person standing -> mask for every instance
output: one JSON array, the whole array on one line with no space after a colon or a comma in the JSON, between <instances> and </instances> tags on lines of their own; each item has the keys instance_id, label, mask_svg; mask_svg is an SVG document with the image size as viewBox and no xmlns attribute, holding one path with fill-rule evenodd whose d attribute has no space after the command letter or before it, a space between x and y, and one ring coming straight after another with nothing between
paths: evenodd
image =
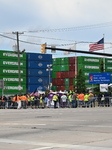
<instances>
[{"instance_id":1,"label":"person standing","mask_svg":"<svg viewBox=\"0 0 112 150\"><path fill-rule=\"evenodd\" d=\"M67 97L65 94L62 94L61 98L62 102L62 108L65 108L66 107Z\"/></svg>"},{"instance_id":2,"label":"person standing","mask_svg":"<svg viewBox=\"0 0 112 150\"><path fill-rule=\"evenodd\" d=\"M84 96L84 105L85 107L89 107L89 94L86 93Z\"/></svg>"},{"instance_id":3,"label":"person standing","mask_svg":"<svg viewBox=\"0 0 112 150\"><path fill-rule=\"evenodd\" d=\"M97 99L98 101L98 107L100 107L101 106L101 102L102 94L101 91L98 95Z\"/></svg>"},{"instance_id":4,"label":"person standing","mask_svg":"<svg viewBox=\"0 0 112 150\"><path fill-rule=\"evenodd\" d=\"M54 102L54 108L58 108L57 105L58 100L58 96L59 95L55 94L52 99Z\"/></svg>"},{"instance_id":5,"label":"person standing","mask_svg":"<svg viewBox=\"0 0 112 150\"><path fill-rule=\"evenodd\" d=\"M72 106L72 100L73 96L74 95L70 94L68 96L68 107L71 108Z\"/></svg>"},{"instance_id":6,"label":"person standing","mask_svg":"<svg viewBox=\"0 0 112 150\"><path fill-rule=\"evenodd\" d=\"M73 93L72 102L72 108L76 108L77 106L77 99L76 101L77 96L76 93Z\"/></svg>"},{"instance_id":7,"label":"person standing","mask_svg":"<svg viewBox=\"0 0 112 150\"><path fill-rule=\"evenodd\" d=\"M109 107L110 105L109 99L110 95L108 92L105 92L104 95L105 100L104 101L105 107Z\"/></svg>"}]
</instances>

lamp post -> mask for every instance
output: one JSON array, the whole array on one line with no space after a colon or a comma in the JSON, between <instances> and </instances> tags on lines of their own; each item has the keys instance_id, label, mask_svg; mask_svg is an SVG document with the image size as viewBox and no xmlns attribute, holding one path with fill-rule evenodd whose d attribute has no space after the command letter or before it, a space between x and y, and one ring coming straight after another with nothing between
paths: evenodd
<instances>
[{"instance_id":1,"label":"lamp post","mask_svg":"<svg viewBox=\"0 0 112 150\"><path fill-rule=\"evenodd\" d=\"M50 73L52 70L51 66L52 68L52 64L48 64L50 65L47 65L47 67L46 71L49 71L49 87L48 85L50 91L51 86L50 85L50 76L51 78Z\"/></svg>"}]
</instances>

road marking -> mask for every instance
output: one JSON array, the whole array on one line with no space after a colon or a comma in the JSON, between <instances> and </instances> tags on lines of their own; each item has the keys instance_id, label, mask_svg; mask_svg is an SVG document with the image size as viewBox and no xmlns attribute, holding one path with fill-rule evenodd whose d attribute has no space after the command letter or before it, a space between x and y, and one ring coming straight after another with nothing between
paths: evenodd
<instances>
[{"instance_id":1,"label":"road marking","mask_svg":"<svg viewBox=\"0 0 112 150\"><path fill-rule=\"evenodd\" d=\"M54 147L42 147L42 148L30 149L31 150L41 150L52 149Z\"/></svg>"},{"instance_id":2,"label":"road marking","mask_svg":"<svg viewBox=\"0 0 112 150\"><path fill-rule=\"evenodd\" d=\"M38 125L36 126L40 125L44 125L43 126L47 124L30 124L18 123L0 123L0 125L26 125L24 126L29 125Z\"/></svg>"},{"instance_id":3,"label":"road marking","mask_svg":"<svg viewBox=\"0 0 112 150\"><path fill-rule=\"evenodd\" d=\"M67 144L53 143L38 142L25 141L21 140L13 140L9 139L11 140L7 139L0 139L0 142L3 143L18 144L23 144L24 146L24 144L36 146L45 146L41 148L40 149L38 148L37 150L41 150L43 148L43 149L47 148L47 149L52 147L53 148L65 148L72 149L85 150L89 149L90 150L112 150L112 148L104 147L89 146L81 145L77 145ZM35 150L37 149L33 149L31 150Z\"/></svg>"}]
</instances>

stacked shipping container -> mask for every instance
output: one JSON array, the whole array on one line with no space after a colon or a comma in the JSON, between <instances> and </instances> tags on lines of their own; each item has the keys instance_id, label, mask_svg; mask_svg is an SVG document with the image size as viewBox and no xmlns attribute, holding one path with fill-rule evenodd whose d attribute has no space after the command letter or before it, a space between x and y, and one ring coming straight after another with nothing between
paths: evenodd
<instances>
[{"instance_id":1,"label":"stacked shipping container","mask_svg":"<svg viewBox=\"0 0 112 150\"><path fill-rule=\"evenodd\" d=\"M53 63L53 72L50 71L50 82L51 82L53 86L52 88L54 91L65 90L72 90L74 89L75 81L76 83L75 77L81 68L86 79L85 81L86 83L86 87L91 87L91 84L89 84L89 73L99 73L101 72L100 67L100 61L101 63L104 58L105 66L105 72L109 72L112 73L112 59L108 58L88 57L83 56L75 57L56 58L52 59L52 55L50 54L25 53L21 54L20 55L20 69L21 87L18 87L19 83L19 77L18 72L19 74L18 67L18 56L16 52L8 51L0 51L0 79L3 79L5 84L4 89L4 94L17 94L20 92L20 88L22 93L31 92L32 92L37 89L40 90L45 90L48 88L49 80L49 72L47 71L46 70L48 65ZM2 94L2 89L0 89L0 94ZM112 79L112 75L111 73L111 77ZM95 86L97 85L92 85Z\"/></svg>"},{"instance_id":2,"label":"stacked shipping container","mask_svg":"<svg viewBox=\"0 0 112 150\"><path fill-rule=\"evenodd\" d=\"M36 90L36 89L38 90L42 90L42 91L47 89L49 84L49 73L47 70L46 72L47 66L47 65L52 64L52 55L48 54L41 54L31 53L27 53L27 86L28 92L32 92ZM52 82L51 77L52 77L51 74L52 72L50 71L50 82Z\"/></svg>"},{"instance_id":3,"label":"stacked shipping container","mask_svg":"<svg viewBox=\"0 0 112 150\"><path fill-rule=\"evenodd\" d=\"M91 57L79 56L78 59L78 72L81 68L82 69L85 79L86 77L85 84L86 82L86 87L91 87L91 85L92 84L89 84L89 73L100 73L100 64L101 58L95 57ZM92 85L93 86L98 86L94 84L95 85Z\"/></svg>"},{"instance_id":4,"label":"stacked shipping container","mask_svg":"<svg viewBox=\"0 0 112 150\"><path fill-rule=\"evenodd\" d=\"M4 82L4 90L0 89L0 93L1 95L3 91L4 94L18 94L20 91L21 89L22 93L25 93L26 91L26 54L24 53L25 54L20 54L20 73L21 87L18 86L19 79L18 72L19 74L18 69L18 56L16 52L6 51L0 51L0 80L1 78Z\"/></svg>"},{"instance_id":5,"label":"stacked shipping container","mask_svg":"<svg viewBox=\"0 0 112 150\"><path fill-rule=\"evenodd\" d=\"M63 90L61 91L68 90L73 90L74 88L74 83L75 75L77 75L77 57L69 57L71 58L66 57L64 58L57 58L53 59L53 72L52 76L53 80L52 78L53 89L54 91L58 90L56 91Z\"/></svg>"}]
</instances>

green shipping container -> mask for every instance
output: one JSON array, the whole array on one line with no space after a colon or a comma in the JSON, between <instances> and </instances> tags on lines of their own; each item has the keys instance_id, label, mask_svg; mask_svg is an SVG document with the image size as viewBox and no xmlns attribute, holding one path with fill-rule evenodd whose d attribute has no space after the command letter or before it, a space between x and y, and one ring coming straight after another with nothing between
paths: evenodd
<instances>
[{"instance_id":1,"label":"green shipping container","mask_svg":"<svg viewBox=\"0 0 112 150\"><path fill-rule=\"evenodd\" d=\"M63 58L61 58L61 64L69 64L69 58L67 57Z\"/></svg>"},{"instance_id":2,"label":"green shipping container","mask_svg":"<svg viewBox=\"0 0 112 150\"><path fill-rule=\"evenodd\" d=\"M7 85L18 84L19 80L19 78L18 77L6 76L0 76L0 79L3 80L5 85ZM21 84L26 84L26 77L21 77L20 80Z\"/></svg>"},{"instance_id":3,"label":"green shipping container","mask_svg":"<svg viewBox=\"0 0 112 150\"><path fill-rule=\"evenodd\" d=\"M86 65L82 64L78 64L78 72L81 68L83 72L84 70L84 72L87 71L92 71L92 70L96 71L100 71L100 66L95 64L90 64Z\"/></svg>"},{"instance_id":4,"label":"green shipping container","mask_svg":"<svg viewBox=\"0 0 112 150\"><path fill-rule=\"evenodd\" d=\"M104 59L106 65L112 65L112 59L106 58L105 57L105 61Z\"/></svg>"},{"instance_id":5,"label":"green shipping container","mask_svg":"<svg viewBox=\"0 0 112 150\"><path fill-rule=\"evenodd\" d=\"M108 65L105 65L105 72L112 72L112 66L110 65L106 66Z\"/></svg>"},{"instance_id":6,"label":"green shipping container","mask_svg":"<svg viewBox=\"0 0 112 150\"><path fill-rule=\"evenodd\" d=\"M60 65L61 63L61 58L53 58L53 65Z\"/></svg>"},{"instance_id":7,"label":"green shipping container","mask_svg":"<svg viewBox=\"0 0 112 150\"><path fill-rule=\"evenodd\" d=\"M53 79L56 78L56 72L54 70L52 73L52 77Z\"/></svg>"},{"instance_id":8,"label":"green shipping container","mask_svg":"<svg viewBox=\"0 0 112 150\"><path fill-rule=\"evenodd\" d=\"M99 64L100 62L100 58L92 57L79 56L77 60L78 60L78 64Z\"/></svg>"},{"instance_id":9,"label":"green shipping container","mask_svg":"<svg viewBox=\"0 0 112 150\"><path fill-rule=\"evenodd\" d=\"M64 79L65 85L69 85L69 78L66 78Z\"/></svg>"},{"instance_id":10,"label":"green shipping container","mask_svg":"<svg viewBox=\"0 0 112 150\"><path fill-rule=\"evenodd\" d=\"M57 91L57 87L53 85L52 88L53 91Z\"/></svg>"},{"instance_id":11,"label":"green shipping container","mask_svg":"<svg viewBox=\"0 0 112 150\"><path fill-rule=\"evenodd\" d=\"M52 69L53 67L53 71L61 71L61 65L53 65Z\"/></svg>"},{"instance_id":12,"label":"green shipping container","mask_svg":"<svg viewBox=\"0 0 112 150\"><path fill-rule=\"evenodd\" d=\"M18 53L13 51L2 51L1 49L0 54L0 58L5 60L8 59L8 60L11 59L9 60L13 59L18 60ZM21 55L20 53L20 62L22 60L26 60L26 53L22 53Z\"/></svg>"},{"instance_id":13,"label":"green shipping container","mask_svg":"<svg viewBox=\"0 0 112 150\"><path fill-rule=\"evenodd\" d=\"M69 65L62 65L60 66L61 68L60 72L61 71L69 71Z\"/></svg>"},{"instance_id":14,"label":"green shipping container","mask_svg":"<svg viewBox=\"0 0 112 150\"><path fill-rule=\"evenodd\" d=\"M3 91L1 88L0 90L0 94L1 96L3 92L4 95L6 95L19 94L21 90L22 95L23 94L27 93L26 92L26 85L21 85L21 87L20 87L17 85L11 85L9 86L4 86L4 87Z\"/></svg>"},{"instance_id":15,"label":"green shipping container","mask_svg":"<svg viewBox=\"0 0 112 150\"><path fill-rule=\"evenodd\" d=\"M11 59L7 59L3 60L5 59L0 59L0 66L6 68L6 67L9 68L14 68L12 67L17 68L18 68L18 61L16 60ZM26 61L25 60L23 61L21 60L20 64L20 68L26 68Z\"/></svg>"},{"instance_id":16,"label":"green shipping container","mask_svg":"<svg viewBox=\"0 0 112 150\"><path fill-rule=\"evenodd\" d=\"M16 68L4 68L0 67L0 76L18 76L19 70ZM20 72L21 76L26 76L26 69L20 69Z\"/></svg>"}]
</instances>

